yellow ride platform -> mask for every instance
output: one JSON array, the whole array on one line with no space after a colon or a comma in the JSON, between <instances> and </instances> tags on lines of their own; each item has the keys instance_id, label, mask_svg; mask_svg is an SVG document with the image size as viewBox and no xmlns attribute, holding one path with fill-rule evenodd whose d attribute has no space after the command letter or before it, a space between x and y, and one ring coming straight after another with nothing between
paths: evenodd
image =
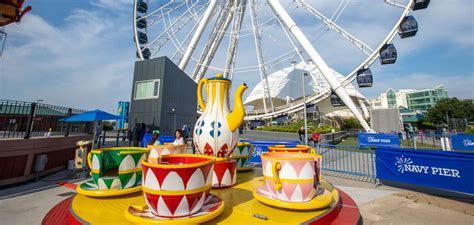
<instances>
[{"instance_id":1,"label":"yellow ride platform","mask_svg":"<svg viewBox=\"0 0 474 225\"><path fill-rule=\"evenodd\" d=\"M336 188L327 182L323 181L320 186L331 194L333 199L329 206L321 209L299 211L269 206L258 201L253 196L253 191L258 187L264 185L261 168L254 168L254 170L243 173L238 173L237 184L231 188L225 189L212 190L211 193L223 199L225 203L224 211L217 217L203 224L297 224L305 222L322 215L331 210L336 205L339 200L339 194ZM125 218L125 212L130 205L146 205L141 192L119 196L98 198L90 197L79 194L75 196L72 202L71 210L74 217L80 221L86 222L92 224L135 224Z\"/></svg>"}]
</instances>

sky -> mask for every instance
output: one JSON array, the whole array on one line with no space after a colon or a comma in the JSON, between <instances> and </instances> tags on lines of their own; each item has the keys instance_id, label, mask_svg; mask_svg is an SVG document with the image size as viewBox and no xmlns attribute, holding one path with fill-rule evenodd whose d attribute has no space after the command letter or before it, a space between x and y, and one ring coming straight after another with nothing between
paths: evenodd
<instances>
[{"instance_id":1,"label":"sky","mask_svg":"<svg viewBox=\"0 0 474 225\"><path fill-rule=\"evenodd\" d=\"M42 100L46 103L66 106L83 109L94 109L98 108L111 112L115 111L117 102L130 99L135 59L135 49L132 30L132 0L70 0L64 1L52 0L27 1L34 9L24 17L21 23L8 25L5 30L8 34L3 54L0 60L0 99L8 99L30 101ZM382 66L376 61L371 67L374 77L374 84L372 88L358 89L368 98L374 98L389 88L396 89L418 89L431 88L442 83L448 91L449 96L464 99L474 97L474 3L470 0L457 0L455 1L431 1L429 9L412 12L419 23L419 31L415 37L405 39L395 38L393 43L397 46L398 56L396 64ZM338 19L339 25L373 47L379 45L401 12L380 1L376 3L372 1L352 0ZM305 33L311 36L315 47L331 67L343 74L347 74L363 61L366 56L334 32L327 31L301 9L289 7L290 13ZM263 45L264 57L271 59L284 52L291 50L291 46L276 23L266 27L262 35L267 41ZM237 55L236 69L255 65L256 59L252 36L243 32ZM340 1L313 0L309 2L327 15L331 15ZM235 83L247 82L252 88L260 79L257 72L234 74ZM225 59L226 41L222 50L217 53L213 63L217 65ZM288 60L269 68L270 72L289 66ZM262 4L259 13L264 17L271 11ZM206 35L204 35L196 52L203 50ZM249 18L245 18L243 31L248 31ZM150 28L151 36L160 30L159 26ZM159 54L173 54L164 50ZM281 42L284 47L276 48ZM210 69L209 74L218 72ZM186 72L192 72L189 66Z\"/></svg>"}]
</instances>

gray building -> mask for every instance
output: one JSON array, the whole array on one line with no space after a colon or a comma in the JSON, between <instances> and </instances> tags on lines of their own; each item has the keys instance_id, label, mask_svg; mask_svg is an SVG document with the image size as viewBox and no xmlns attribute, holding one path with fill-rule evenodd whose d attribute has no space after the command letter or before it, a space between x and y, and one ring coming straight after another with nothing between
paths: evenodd
<instances>
[{"instance_id":1,"label":"gray building","mask_svg":"<svg viewBox=\"0 0 474 225\"><path fill-rule=\"evenodd\" d=\"M170 60L166 57L160 57L158 58L150 59L136 62L135 65L129 119L129 127L132 128L137 123L144 123L151 129L160 128L161 134L168 135L172 135L175 129L180 129L185 122L189 122L193 127L198 115L196 111L197 107L197 101L196 94L197 84L184 72L180 69Z\"/></svg>"}]
</instances>

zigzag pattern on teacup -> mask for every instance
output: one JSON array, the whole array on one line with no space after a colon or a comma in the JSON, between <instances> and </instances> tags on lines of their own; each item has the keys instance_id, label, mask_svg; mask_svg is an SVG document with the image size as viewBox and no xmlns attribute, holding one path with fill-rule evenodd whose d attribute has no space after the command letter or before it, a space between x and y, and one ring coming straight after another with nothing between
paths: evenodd
<instances>
[{"instance_id":1,"label":"zigzag pattern on teacup","mask_svg":"<svg viewBox=\"0 0 474 225\"><path fill-rule=\"evenodd\" d=\"M152 163L157 163L157 160L160 156L174 154L181 154L185 152L187 147L186 145L155 145L153 146L149 146L150 150L149 156L148 157L148 161Z\"/></svg>"},{"instance_id":2,"label":"zigzag pattern on teacup","mask_svg":"<svg viewBox=\"0 0 474 225\"><path fill-rule=\"evenodd\" d=\"M212 184L212 175L213 165L200 168L189 168L176 170L174 171L160 170L153 168L149 168L143 172L143 189L145 197L145 200L154 214L171 217L187 216L199 211L204 203L206 195L209 191ZM180 193L175 195L171 193Z\"/></svg>"},{"instance_id":3,"label":"zigzag pattern on teacup","mask_svg":"<svg viewBox=\"0 0 474 225\"><path fill-rule=\"evenodd\" d=\"M249 145L241 145L239 144L241 143L237 144L236 148L234 149L233 156L246 156L250 155L251 151L251 147L253 146Z\"/></svg>"},{"instance_id":4,"label":"zigzag pattern on teacup","mask_svg":"<svg viewBox=\"0 0 474 225\"><path fill-rule=\"evenodd\" d=\"M181 200L177 201L175 196L157 195L146 193L144 192L146 204L152 207L148 208L151 210L153 214L162 216L163 217L178 217L189 216L201 210L201 209L204 204L206 196L205 192L196 193L182 196Z\"/></svg>"},{"instance_id":5,"label":"zigzag pattern on teacup","mask_svg":"<svg viewBox=\"0 0 474 225\"><path fill-rule=\"evenodd\" d=\"M279 177L284 186L279 190L275 190L275 183L273 179L272 167L272 163L265 159L262 163L264 177L267 188L275 194L277 198L286 201L299 202L308 201L313 198L316 191L313 187L314 179L314 163L306 161L285 161L283 160L279 161L281 165L281 169L279 171Z\"/></svg>"},{"instance_id":6,"label":"zigzag pattern on teacup","mask_svg":"<svg viewBox=\"0 0 474 225\"><path fill-rule=\"evenodd\" d=\"M222 175L220 174L216 174L216 171L213 171L213 179L212 181L213 187L223 187L230 186L236 183L237 172L236 169L238 167L235 167L233 171L229 170L227 167Z\"/></svg>"},{"instance_id":7,"label":"zigzag pattern on teacup","mask_svg":"<svg viewBox=\"0 0 474 225\"><path fill-rule=\"evenodd\" d=\"M213 170L213 166L208 167L198 168L193 168L183 169L174 171L160 170L158 173L158 170L154 168L149 168L143 171L143 187L154 190L163 190L180 191L191 190L202 187L207 186L212 184L212 176L210 172ZM192 169L196 170L191 172L185 170L190 170ZM193 174L190 177L189 174Z\"/></svg>"},{"instance_id":8,"label":"zigzag pattern on teacup","mask_svg":"<svg viewBox=\"0 0 474 225\"><path fill-rule=\"evenodd\" d=\"M130 188L141 184L141 180L136 178L141 176L141 160L145 159L146 157L145 153L140 153L138 152L133 154L128 154L122 159L118 168L118 176L110 177L99 177L99 173L101 166L99 157L105 157L102 155L93 155L92 157L91 170L96 171L95 173L92 173L93 178L98 181L97 186L98 190L123 189Z\"/></svg>"}]
</instances>

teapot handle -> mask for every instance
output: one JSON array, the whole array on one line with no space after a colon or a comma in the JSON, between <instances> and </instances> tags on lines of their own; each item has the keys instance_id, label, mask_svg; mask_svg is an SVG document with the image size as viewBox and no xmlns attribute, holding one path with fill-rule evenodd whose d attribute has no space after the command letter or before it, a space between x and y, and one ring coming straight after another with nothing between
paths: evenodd
<instances>
[{"instance_id":1,"label":"teapot handle","mask_svg":"<svg viewBox=\"0 0 474 225\"><path fill-rule=\"evenodd\" d=\"M203 100L202 95L202 88L203 84L207 83L207 79L206 78L202 78L199 82L197 88L197 96L199 105L202 111L205 111L205 108L206 106ZM208 94L207 88L206 86L206 94Z\"/></svg>"}]
</instances>

